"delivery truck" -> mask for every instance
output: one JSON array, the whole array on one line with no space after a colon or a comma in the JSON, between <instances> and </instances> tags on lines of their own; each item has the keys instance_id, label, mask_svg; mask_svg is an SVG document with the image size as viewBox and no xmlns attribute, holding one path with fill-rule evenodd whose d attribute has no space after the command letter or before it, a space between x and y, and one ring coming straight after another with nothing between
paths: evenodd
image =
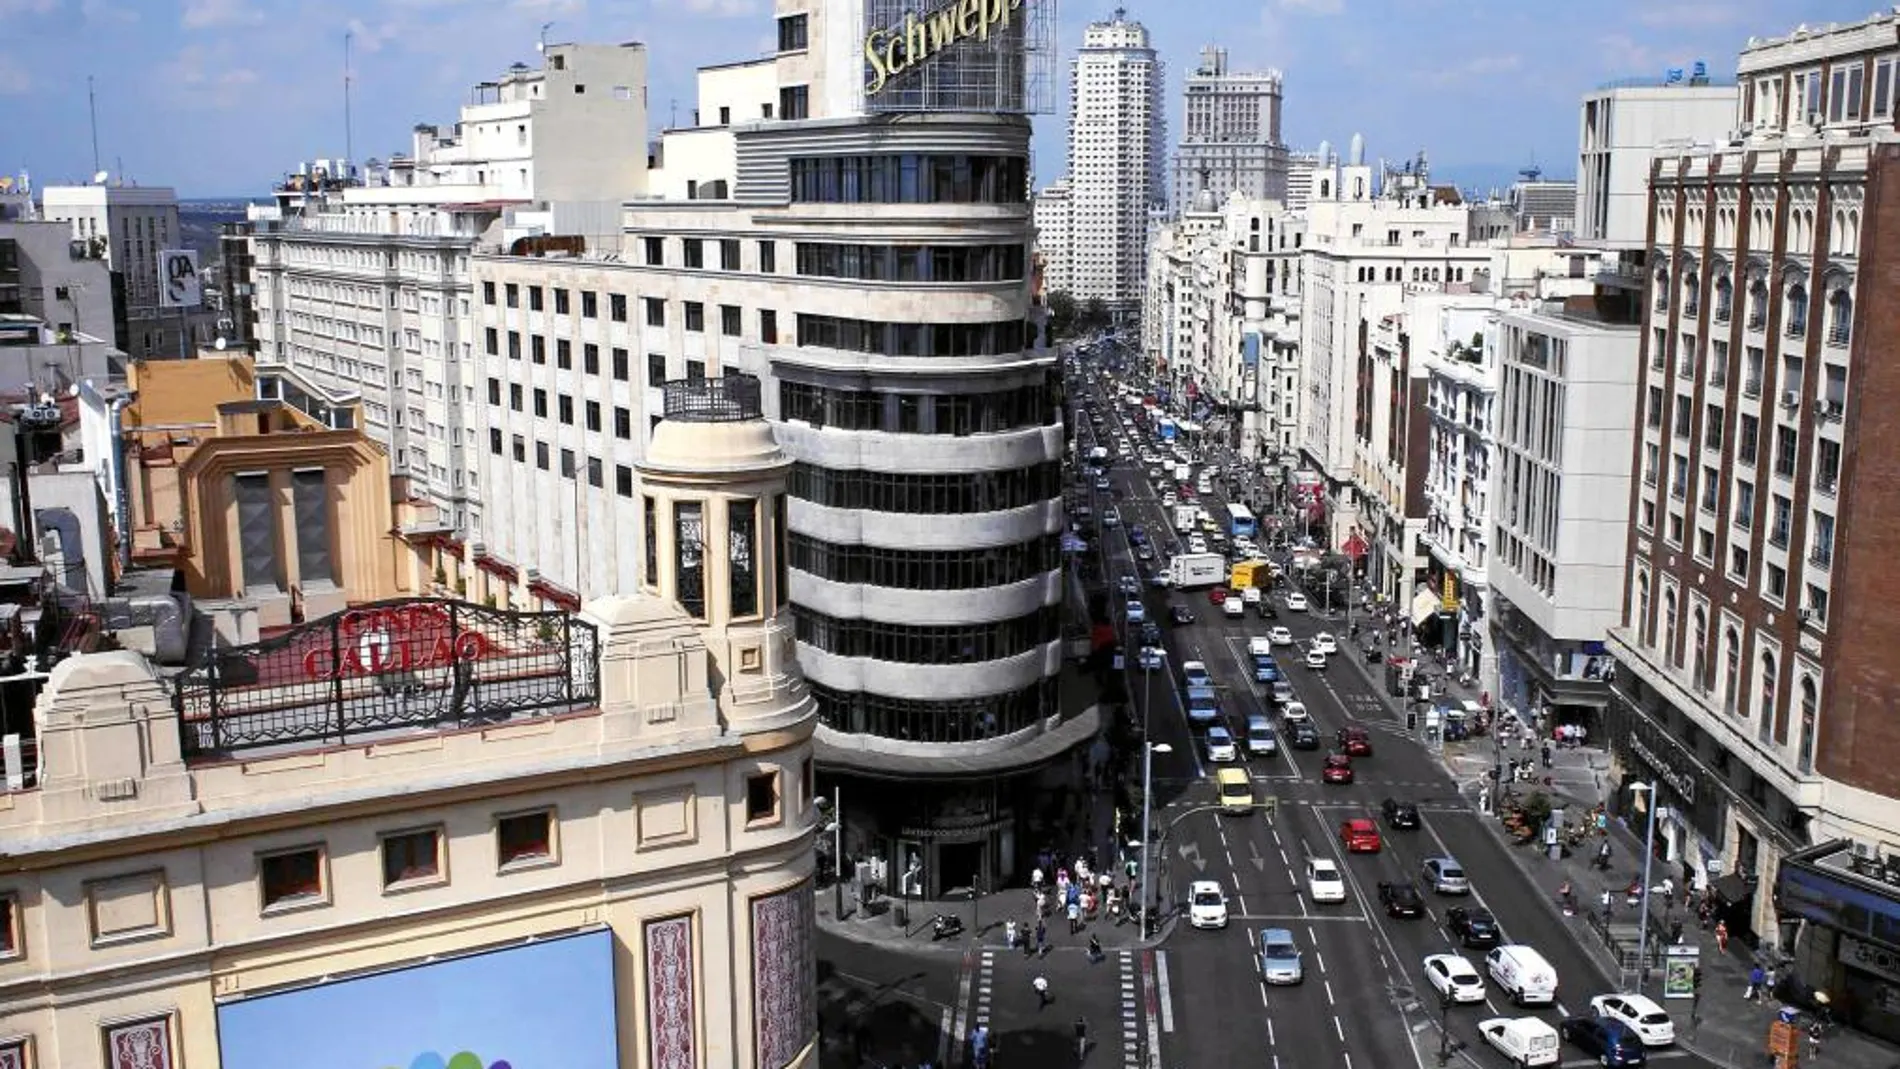
<instances>
[{"instance_id":1,"label":"delivery truck","mask_svg":"<svg viewBox=\"0 0 1900 1069\"><path fill-rule=\"evenodd\" d=\"M1174 527L1177 533L1185 535L1194 530L1197 523L1197 510L1195 506L1177 504L1173 509Z\"/></svg>"},{"instance_id":2,"label":"delivery truck","mask_svg":"<svg viewBox=\"0 0 1900 1069\"><path fill-rule=\"evenodd\" d=\"M1178 588L1210 587L1224 582L1227 577L1227 567L1223 556L1211 553L1184 553L1173 557L1170 563L1170 575L1173 585Z\"/></svg>"}]
</instances>

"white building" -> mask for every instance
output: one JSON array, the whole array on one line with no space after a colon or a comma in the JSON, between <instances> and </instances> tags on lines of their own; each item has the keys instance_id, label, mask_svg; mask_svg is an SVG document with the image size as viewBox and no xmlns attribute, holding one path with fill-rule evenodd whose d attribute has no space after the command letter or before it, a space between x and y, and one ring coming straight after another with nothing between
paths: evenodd
<instances>
[{"instance_id":1,"label":"white building","mask_svg":"<svg viewBox=\"0 0 1900 1069\"><path fill-rule=\"evenodd\" d=\"M81 329L111 338L134 359L188 357L200 343L209 341L208 319L202 308L166 308L161 304L160 252L183 247L176 194L171 188L129 186L117 181L76 186L43 186L41 219L68 224L73 240L86 243L87 255L101 256L110 270L123 277L123 307L115 306L111 331L102 324L84 324Z\"/></svg>"},{"instance_id":2,"label":"white building","mask_svg":"<svg viewBox=\"0 0 1900 1069\"><path fill-rule=\"evenodd\" d=\"M1046 293L1074 293L1074 196L1068 179L1060 179L1039 191L1034 196L1032 213L1037 254L1042 258L1043 288Z\"/></svg>"},{"instance_id":3,"label":"white building","mask_svg":"<svg viewBox=\"0 0 1900 1069\"><path fill-rule=\"evenodd\" d=\"M0 221L0 315L24 315L38 318L51 328L54 338L87 336L96 349L114 335L113 292L110 270L95 243L75 240L70 222L42 221ZM9 378L2 383L10 390L30 381L39 389L58 392L90 375L104 376L104 368L83 367L76 352L71 359L56 361L51 368L39 367L26 378Z\"/></svg>"},{"instance_id":4,"label":"white building","mask_svg":"<svg viewBox=\"0 0 1900 1069\"><path fill-rule=\"evenodd\" d=\"M1737 125L1736 89L1733 83L1725 85L1677 83L1665 84L1651 78L1610 83L1585 96L1582 102L1575 218L1577 240L1616 249L1641 249L1646 242L1649 173L1659 145L1679 141L1707 143L1724 142Z\"/></svg>"},{"instance_id":5,"label":"white building","mask_svg":"<svg viewBox=\"0 0 1900 1069\"><path fill-rule=\"evenodd\" d=\"M1279 70L1229 71L1227 49L1208 45L1202 49L1199 65L1184 77L1184 123L1173 161L1171 207L1174 212L1188 211L1195 193L1209 189L1220 202L1236 191L1248 199L1285 201L1288 155L1281 136L1283 78Z\"/></svg>"},{"instance_id":6,"label":"white building","mask_svg":"<svg viewBox=\"0 0 1900 1069\"><path fill-rule=\"evenodd\" d=\"M480 428L466 417L477 400L468 264L475 241L529 240L548 232L617 239L617 202L644 193L646 178L646 57L644 45L549 44L539 70L517 64L496 81L476 85L453 127L416 126L410 151L355 176L347 160L293 174L277 193L286 213L281 223L260 222L253 237L259 365L286 364L327 390L363 396L366 431L389 447L393 472L408 477L411 492L435 504L444 523L457 532L479 527L482 507L477 457L468 447Z\"/></svg>"},{"instance_id":7,"label":"white building","mask_svg":"<svg viewBox=\"0 0 1900 1069\"><path fill-rule=\"evenodd\" d=\"M1306 211L1311 199L1314 176L1322 164L1323 153L1290 152L1288 156L1285 202L1290 212L1303 215Z\"/></svg>"},{"instance_id":8,"label":"white building","mask_svg":"<svg viewBox=\"0 0 1900 1069\"><path fill-rule=\"evenodd\" d=\"M1496 397L1500 378L1495 306L1481 325L1465 334L1465 323L1447 337L1441 349L1427 355L1429 431L1429 464L1424 487L1426 518L1420 542L1438 575L1439 603L1436 612L1445 613L1444 576L1450 575L1457 617L1453 640L1463 666L1482 678L1486 643L1464 641L1473 620L1482 616L1489 608L1487 569L1492 531L1492 473L1496 458Z\"/></svg>"},{"instance_id":9,"label":"white building","mask_svg":"<svg viewBox=\"0 0 1900 1069\"><path fill-rule=\"evenodd\" d=\"M1138 308L1145 288L1150 214L1165 202L1166 120L1163 97L1165 70L1144 27L1118 10L1114 21L1089 23L1082 45L1072 62L1067 177L1073 194L1072 229L1067 252L1069 263L1057 269L1070 279L1070 293L1082 302L1097 297L1118 313Z\"/></svg>"}]
</instances>

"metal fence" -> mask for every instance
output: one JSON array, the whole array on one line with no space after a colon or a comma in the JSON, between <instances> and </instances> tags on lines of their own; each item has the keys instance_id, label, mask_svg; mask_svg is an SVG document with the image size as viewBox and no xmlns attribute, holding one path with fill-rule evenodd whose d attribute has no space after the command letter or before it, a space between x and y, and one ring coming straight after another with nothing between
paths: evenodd
<instances>
[{"instance_id":1,"label":"metal fence","mask_svg":"<svg viewBox=\"0 0 1900 1069\"><path fill-rule=\"evenodd\" d=\"M401 728L447 729L506 720L527 712L558 712L595 706L599 699L597 629L565 611L512 612L443 599L405 599L358 606L245 646L213 647L172 684L186 756L216 755L260 747L334 743Z\"/></svg>"}]
</instances>

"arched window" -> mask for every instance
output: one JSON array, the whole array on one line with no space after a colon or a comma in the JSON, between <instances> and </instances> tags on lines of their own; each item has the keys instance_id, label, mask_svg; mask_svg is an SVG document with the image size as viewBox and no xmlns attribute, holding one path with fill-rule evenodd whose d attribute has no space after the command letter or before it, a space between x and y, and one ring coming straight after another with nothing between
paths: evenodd
<instances>
[{"instance_id":1,"label":"arched window","mask_svg":"<svg viewBox=\"0 0 1900 1069\"><path fill-rule=\"evenodd\" d=\"M1830 251L1838 255L1848 254L1846 212L1842 209L1836 209L1832 219L1830 241Z\"/></svg>"},{"instance_id":2,"label":"arched window","mask_svg":"<svg viewBox=\"0 0 1900 1069\"><path fill-rule=\"evenodd\" d=\"M1718 278L1714 284L1714 300L1713 317L1718 322L1728 322L1732 316L1733 286L1732 281L1725 275Z\"/></svg>"},{"instance_id":3,"label":"arched window","mask_svg":"<svg viewBox=\"0 0 1900 1069\"><path fill-rule=\"evenodd\" d=\"M1692 640L1694 645L1692 668L1694 685L1698 690L1707 691L1713 687L1713 678L1710 672L1707 651L1708 632L1706 610L1699 606L1695 609L1693 619Z\"/></svg>"},{"instance_id":4,"label":"arched window","mask_svg":"<svg viewBox=\"0 0 1900 1069\"><path fill-rule=\"evenodd\" d=\"M1672 589L1665 589L1663 603L1664 631L1663 654L1666 662L1676 667L1680 667L1682 662L1677 642L1678 621L1677 617L1678 609L1676 592Z\"/></svg>"},{"instance_id":5,"label":"arched window","mask_svg":"<svg viewBox=\"0 0 1900 1069\"><path fill-rule=\"evenodd\" d=\"M1784 314L1786 334L1790 337L1799 337L1804 336L1807 322L1808 295L1804 285L1796 281L1789 284L1785 290L1785 310Z\"/></svg>"},{"instance_id":6,"label":"arched window","mask_svg":"<svg viewBox=\"0 0 1900 1069\"><path fill-rule=\"evenodd\" d=\"M1818 698L1815 685L1811 677L1803 674L1800 684L1801 719L1799 732L1797 760L1799 769L1804 773L1813 771L1813 763L1818 712Z\"/></svg>"},{"instance_id":7,"label":"arched window","mask_svg":"<svg viewBox=\"0 0 1900 1069\"><path fill-rule=\"evenodd\" d=\"M1724 643L1724 662L1723 701L1725 710L1731 715L1738 713L1739 689L1739 673L1741 650L1741 640L1738 630L1732 626L1726 629Z\"/></svg>"},{"instance_id":8,"label":"arched window","mask_svg":"<svg viewBox=\"0 0 1900 1069\"><path fill-rule=\"evenodd\" d=\"M1651 591L1648 573L1638 573L1637 578L1637 605L1635 626L1645 645L1654 645L1655 630L1651 618Z\"/></svg>"},{"instance_id":9,"label":"arched window","mask_svg":"<svg viewBox=\"0 0 1900 1069\"><path fill-rule=\"evenodd\" d=\"M1764 329L1767 315L1768 288L1764 279L1758 277L1751 280L1748 290L1748 328L1754 330Z\"/></svg>"},{"instance_id":10,"label":"arched window","mask_svg":"<svg viewBox=\"0 0 1900 1069\"><path fill-rule=\"evenodd\" d=\"M1699 273L1694 270L1688 270L1685 275L1683 281L1683 307L1685 316L1693 317L1698 313L1699 305Z\"/></svg>"},{"instance_id":11,"label":"arched window","mask_svg":"<svg viewBox=\"0 0 1900 1069\"><path fill-rule=\"evenodd\" d=\"M1853 313L1853 298L1848 288L1843 285L1833 290L1828 297L1828 342L1837 345L1846 345L1850 339Z\"/></svg>"},{"instance_id":12,"label":"arched window","mask_svg":"<svg viewBox=\"0 0 1900 1069\"><path fill-rule=\"evenodd\" d=\"M1782 717L1776 710L1777 664L1772 652L1763 652L1760 661L1760 703L1757 711L1758 721L1758 737L1764 742L1768 741L1773 724Z\"/></svg>"},{"instance_id":13,"label":"arched window","mask_svg":"<svg viewBox=\"0 0 1900 1069\"><path fill-rule=\"evenodd\" d=\"M1666 312L1669 307L1670 279L1667 269L1659 269L1655 276L1655 312Z\"/></svg>"}]
</instances>

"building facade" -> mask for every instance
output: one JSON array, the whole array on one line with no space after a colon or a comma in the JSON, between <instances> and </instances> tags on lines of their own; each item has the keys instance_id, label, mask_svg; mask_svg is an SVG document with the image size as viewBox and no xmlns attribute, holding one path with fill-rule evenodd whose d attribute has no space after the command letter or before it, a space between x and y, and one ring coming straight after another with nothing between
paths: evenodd
<instances>
[{"instance_id":1,"label":"building facade","mask_svg":"<svg viewBox=\"0 0 1900 1069\"><path fill-rule=\"evenodd\" d=\"M1075 229L1073 189L1067 179L1060 179L1034 194L1032 212L1036 252L1042 262L1044 292L1073 294L1075 283L1073 272L1075 264L1074 247Z\"/></svg>"},{"instance_id":2,"label":"building facade","mask_svg":"<svg viewBox=\"0 0 1900 1069\"><path fill-rule=\"evenodd\" d=\"M1495 311L1467 335L1465 323L1449 334L1440 350L1426 354L1426 405L1429 417L1424 529L1419 538L1432 574L1427 585L1439 593L1432 613L1451 617L1448 628L1441 623L1441 637L1449 639L1461 669L1485 680L1488 644L1479 624L1491 603L1487 573L1492 537L1492 478L1497 459L1497 396L1500 378Z\"/></svg>"},{"instance_id":3,"label":"building facade","mask_svg":"<svg viewBox=\"0 0 1900 1069\"><path fill-rule=\"evenodd\" d=\"M1897 502L1883 471L1900 452L1883 415L1897 385L1884 355L1896 344L1894 315L1881 303L1885 264L1900 242L1890 189L1900 175L1893 81L1897 17L1890 13L1866 21L1753 41L1740 56L1736 138L1659 156L1651 171L1639 413L1623 621L1611 634L1621 769L1627 779L1660 782L1670 854L1723 898L1730 927L1799 951L1804 976L1847 998L1839 938L1858 929L1853 917L1796 906L1777 880L1783 858L1836 839L1878 856L1900 820L1900 750L1890 726L1893 620L1886 589ZM1892 1024L1893 985L1880 979L1887 997L1857 1001ZM1895 910L1894 887L1886 886L1880 909Z\"/></svg>"},{"instance_id":4,"label":"building facade","mask_svg":"<svg viewBox=\"0 0 1900 1069\"><path fill-rule=\"evenodd\" d=\"M1187 210L1197 193L1207 189L1221 202L1235 192L1248 199L1286 201L1288 153L1281 136L1283 78L1279 70L1230 71L1226 48L1203 47L1199 64L1183 79L1184 119L1180 142L1175 147L1169 205L1175 213Z\"/></svg>"},{"instance_id":5,"label":"building facade","mask_svg":"<svg viewBox=\"0 0 1900 1069\"><path fill-rule=\"evenodd\" d=\"M220 672L189 671L166 689L145 660L127 651L76 657L57 665L38 704L33 774L0 796L9 860L0 873L0 1059L14 1066L199 1066L223 1069L488 1060L603 1067L733 1066L766 1069L817 1064L813 843L819 822L812 759L813 704L798 672L783 590L785 458L753 406L679 391L657 435L641 492L661 518L654 594L600 597L579 613L514 614L446 600L384 602L307 624L263 645L225 647ZM697 618L679 602L704 598Z\"/></svg>"},{"instance_id":6,"label":"building facade","mask_svg":"<svg viewBox=\"0 0 1900 1069\"><path fill-rule=\"evenodd\" d=\"M1641 250L1646 248L1648 189L1651 162L1660 147L1671 142L1725 142L1737 125L1735 85L1664 83L1651 79L1607 83L1584 97L1581 105L1575 216L1576 237L1581 241L1614 250Z\"/></svg>"},{"instance_id":7,"label":"building facade","mask_svg":"<svg viewBox=\"0 0 1900 1069\"><path fill-rule=\"evenodd\" d=\"M1069 292L1080 301L1100 299L1116 314L1137 311L1144 293L1151 213L1165 205L1166 116L1163 95L1166 70L1151 43L1147 29L1118 10L1113 21L1089 23L1072 64L1067 176L1072 198L1072 227L1067 252L1069 263L1057 269L1071 280Z\"/></svg>"},{"instance_id":8,"label":"building facade","mask_svg":"<svg viewBox=\"0 0 1900 1069\"><path fill-rule=\"evenodd\" d=\"M79 328L102 337L109 336L134 359L183 358L196 351L198 343L210 341L203 306L167 307L161 295L164 280L159 277L160 252L183 247L176 194L172 189L101 182L82 186L43 186L41 219L68 225L72 240L83 244L84 256L101 258L112 273L113 329L108 333L103 322L83 325Z\"/></svg>"}]
</instances>

